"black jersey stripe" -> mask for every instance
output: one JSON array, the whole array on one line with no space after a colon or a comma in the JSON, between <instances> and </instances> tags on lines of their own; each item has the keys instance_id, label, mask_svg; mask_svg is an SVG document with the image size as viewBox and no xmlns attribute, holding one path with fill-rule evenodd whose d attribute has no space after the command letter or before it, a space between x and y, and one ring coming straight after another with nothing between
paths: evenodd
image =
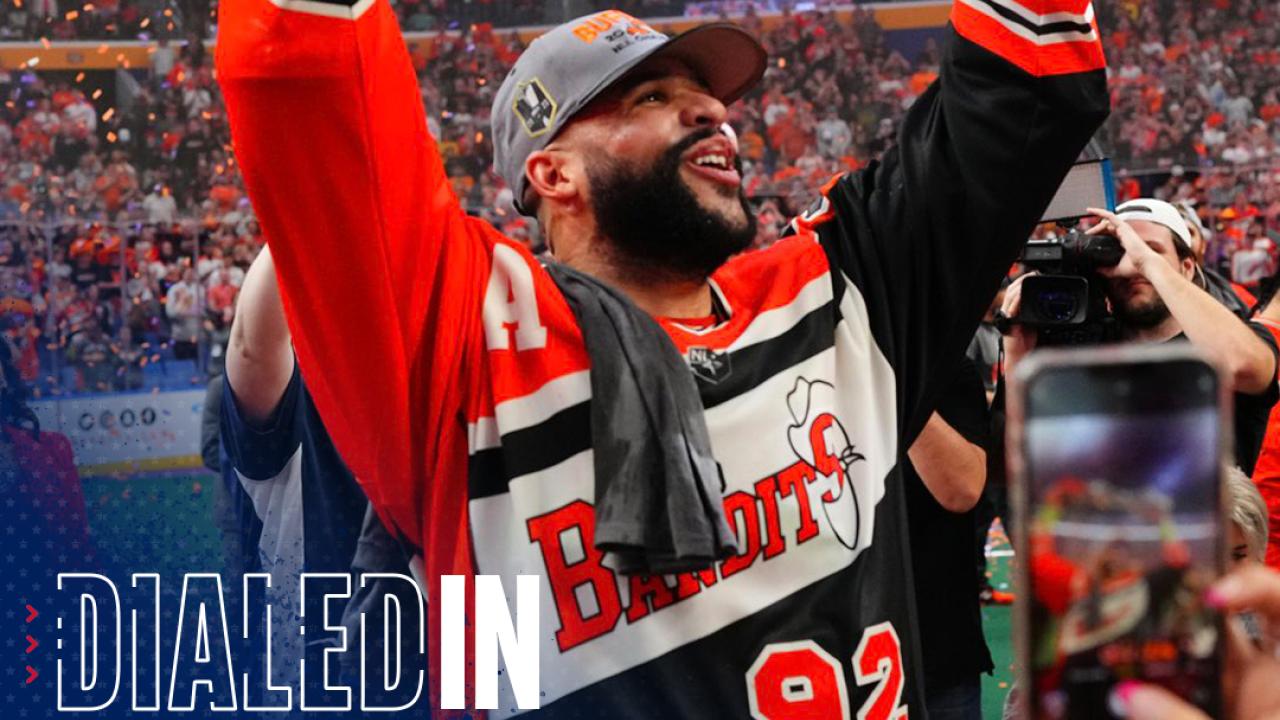
<instances>
[{"instance_id":1,"label":"black jersey stripe","mask_svg":"<svg viewBox=\"0 0 1280 720\"><path fill-rule=\"evenodd\" d=\"M989 7L1002 17L1027 29L1040 36L1065 33L1078 33L1089 37L1093 31L1092 26L1086 23L1079 23L1068 21L1064 21L1042 24L1038 24L1030 20L996 0L966 0L970 2L979 2Z\"/></svg>"},{"instance_id":2,"label":"black jersey stripe","mask_svg":"<svg viewBox=\"0 0 1280 720\"><path fill-rule=\"evenodd\" d=\"M473 453L468 457L468 491L470 499L485 498L505 493L508 489L508 481L504 468L504 460L501 447L497 446Z\"/></svg>"},{"instance_id":3,"label":"black jersey stripe","mask_svg":"<svg viewBox=\"0 0 1280 720\"><path fill-rule=\"evenodd\" d=\"M471 499L476 499L507 492L509 480L550 468L591 447L590 400L575 404L556 413L541 423L503 435L499 446L473 453L468 460L468 482Z\"/></svg>"},{"instance_id":4,"label":"black jersey stripe","mask_svg":"<svg viewBox=\"0 0 1280 720\"><path fill-rule=\"evenodd\" d=\"M745 347L727 355L731 371L727 377L715 384L696 375L704 408L710 409L729 401L752 390L770 378L834 346L834 328L839 321L838 310L831 300L808 313L783 333L768 340Z\"/></svg>"}]
</instances>

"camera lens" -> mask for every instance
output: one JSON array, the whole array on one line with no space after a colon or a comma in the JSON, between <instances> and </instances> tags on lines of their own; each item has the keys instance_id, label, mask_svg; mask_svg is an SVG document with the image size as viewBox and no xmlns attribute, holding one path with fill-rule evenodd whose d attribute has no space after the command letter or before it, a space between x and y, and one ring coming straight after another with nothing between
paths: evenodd
<instances>
[{"instance_id":1,"label":"camera lens","mask_svg":"<svg viewBox=\"0 0 1280 720\"><path fill-rule=\"evenodd\" d=\"M1037 295L1034 301L1036 309L1040 316L1048 321L1056 323L1068 323L1075 317L1078 309L1077 298L1072 292L1061 290L1048 290Z\"/></svg>"}]
</instances>

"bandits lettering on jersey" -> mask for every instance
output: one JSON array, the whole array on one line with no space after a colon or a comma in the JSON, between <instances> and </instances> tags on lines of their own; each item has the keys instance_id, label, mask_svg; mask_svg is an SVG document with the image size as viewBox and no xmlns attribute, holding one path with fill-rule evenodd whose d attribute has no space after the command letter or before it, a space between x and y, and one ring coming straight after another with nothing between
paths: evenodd
<instances>
[{"instance_id":1,"label":"bandits lettering on jersey","mask_svg":"<svg viewBox=\"0 0 1280 720\"><path fill-rule=\"evenodd\" d=\"M640 621L756 564L784 555L790 546L810 542L824 530L814 511L812 499L815 495L828 521L826 525L844 547L856 551L862 513L856 491L848 476L851 466L866 459L856 451L842 422L835 416L835 388L830 382L799 377L786 399L794 423L784 430L798 461L754 483L751 492L739 490L724 496L724 512L738 539L739 553L704 571L670 576L632 576L621 579L630 586L625 607L617 575L603 564L603 554L594 547L594 506L580 499L526 521L529 539L538 545L560 623L555 639L561 653L613 631L624 614L629 625ZM799 521L793 539L783 535L782 513L791 513Z\"/></svg>"}]
</instances>

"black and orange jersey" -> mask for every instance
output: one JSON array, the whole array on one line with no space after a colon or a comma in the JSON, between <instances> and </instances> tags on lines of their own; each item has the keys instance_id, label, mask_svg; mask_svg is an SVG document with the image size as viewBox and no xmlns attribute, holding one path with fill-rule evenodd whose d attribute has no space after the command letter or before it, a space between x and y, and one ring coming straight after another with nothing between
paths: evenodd
<instances>
[{"instance_id":1,"label":"black and orange jersey","mask_svg":"<svg viewBox=\"0 0 1280 720\"><path fill-rule=\"evenodd\" d=\"M299 362L326 426L382 518L422 554L428 596L436 598L443 573L541 576L541 714L548 717L900 717L921 702L899 458L932 409L933 382L963 351L997 286L1067 170L1106 114L1107 96L1098 32L1087 0L959 0L939 80L907 114L898 144L881 162L832 181L786 241L732 260L710 278L725 318L709 328L659 318L696 376L716 457L724 470L726 512L741 552L705 572L666 577L621 577L604 567L593 543L593 475L588 354L569 305L535 257L459 207L427 127L415 74L388 2L367 0L348 6L297 0L222 0L217 60L239 164L276 262ZM500 716L518 713L504 677Z\"/></svg>"}]
</instances>

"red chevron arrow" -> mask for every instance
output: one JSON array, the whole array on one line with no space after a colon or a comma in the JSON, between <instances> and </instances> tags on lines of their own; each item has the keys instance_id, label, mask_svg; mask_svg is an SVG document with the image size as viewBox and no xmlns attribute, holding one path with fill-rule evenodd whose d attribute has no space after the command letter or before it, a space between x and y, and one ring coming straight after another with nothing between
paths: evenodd
<instances>
[{"instance_id":1,"label":"red chevron arrow","mask_svg":"<svg viewBox=\"0 0 1280 720\"><path fill-rule=\"evenodd\" d=\"M31 605L27 603L26 608L29 613L26 619L26 622L29 623L33 621L39 614L37 610Z\"/></svg>"},{"instance_id":2,"label":"red chevron arrow","mask_svg":"<svg viewBox=\"0 0 1280 720\"><path fill-rule=\"evenodd\" d=\"M35 681L39 674L32 666L28 665L26 668L28 675L26 682L28 685Z\"/></svg>"},{"instance_id":3,"label":"red chevron arrow","mask_svg":"<svg viewBox=\"0 0 1280 720\"><path fill-rule=\"evenodd\" d=\"M28 634L26 638L29 644L26 650L26 653L29 654L39 645L38 641L32 636Z\"/></svg>"}]
</instances>

